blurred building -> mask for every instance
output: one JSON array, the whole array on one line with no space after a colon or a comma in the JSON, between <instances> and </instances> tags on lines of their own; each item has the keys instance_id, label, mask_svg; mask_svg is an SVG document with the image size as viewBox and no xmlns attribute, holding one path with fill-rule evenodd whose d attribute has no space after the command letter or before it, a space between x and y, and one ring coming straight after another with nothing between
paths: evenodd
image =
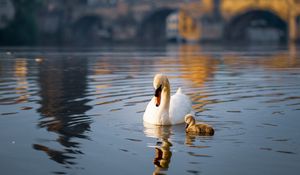
<instances>
[{"instance_id":1,"label":"blurred building","mask_svg":"<svg viewBox=\"0 0 300 175\"><path fill-rule=\"evenodd\" d=\"M199 28L197 20L188 14L184 11L177 11L167 16L166 22L167 24L166 31L166 36L168 41L183 42L192 42L194 43L200 40L200 28Z\"/></svg>"},{"instance_id":2,"label":"blurred building","mask_svg":"<svg viewBox=\"0 0 300 175\"><path fill-rule=\"evenodd\" d=\"M241 1L233 0L162 0L158 1L148 0L44 0L37 17L40 44L54 43L79 44L99 44L111 42L126 42L139 41L139 43L163 43L169 40L185 41L189 42L208 41L243 41L250 42L254 41L263 42L280 42L300 40L300 0L274 0L270 1L262 0L245 0ZM2 17L10 20L13 16L13 9L9 12L4 12L10 17ZM0 2L5 2L7 6L11 6L8 0L1 0ZM5 20L1 20L0 27L5 25ZM0 14L4 14L3 9Z\"/></svg>"},{"instance_id":3,"label":"blurred building","mask_svg":"<svg viewBox=\"0 0 300 175\"><path fill-rule=\"evenodd\" d=\"M14 19L15 11L15 9L11 0L0 0L0 29L4 28L8 25L10 21Z\"/></svg>"}]
</instances>

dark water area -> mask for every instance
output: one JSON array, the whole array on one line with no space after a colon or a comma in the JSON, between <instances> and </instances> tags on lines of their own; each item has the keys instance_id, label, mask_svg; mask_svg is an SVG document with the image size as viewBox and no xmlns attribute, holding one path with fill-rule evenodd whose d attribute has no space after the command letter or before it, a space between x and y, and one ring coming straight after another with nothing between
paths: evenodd
<instances>
[{"instance_id":1,"label":"dark water area","mask_svg":"<svg viewBox=\"0 0 300 175\"><path fill-rule=\"evenodd\" d=\"M255 46L239 47L183 45L145 48L138 47L68 48L59 49L53 48L0 48L0 160L1 174L209 174L297 174L300 170L300 61L299 46ZM197 121L207 122L215 128L215 136L203 136L187 135L184 130L184 125L168 126L161 127L144 125L142 117L147 104L153 96L152 80L154 75L160 72L167 74L171 84L172 95L179 86L191 98Z\"/></svg>"}]
</instances>

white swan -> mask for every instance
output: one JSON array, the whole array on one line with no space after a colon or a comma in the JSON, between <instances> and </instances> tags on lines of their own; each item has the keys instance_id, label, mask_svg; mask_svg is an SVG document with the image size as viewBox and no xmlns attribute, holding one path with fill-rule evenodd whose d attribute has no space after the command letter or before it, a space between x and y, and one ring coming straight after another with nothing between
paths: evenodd
<instances>
[{"instance_id":1,"label":"white swan","mask_svg":"<svg viewBox=\"0 0 300 175\"><path fill-rule=\"evenodd\" d=\"M191 101L188 96L182 93L181 88L179 88L175 94L170 97L170 85L167 76L161 74L157 74L154 78L153 85L155 89L155 94L154 96L147 106L146 110L143 116L144 122L155 125L173 125L183 123L185 115L189 113L193 113L192 110L192 106Z\"/></svg>"}]
</instances>

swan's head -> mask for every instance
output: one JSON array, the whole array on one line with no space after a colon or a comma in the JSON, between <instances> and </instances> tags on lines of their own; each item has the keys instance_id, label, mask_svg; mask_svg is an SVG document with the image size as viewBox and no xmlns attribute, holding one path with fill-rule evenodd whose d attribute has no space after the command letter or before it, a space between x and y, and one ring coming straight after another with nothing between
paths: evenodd
<instances>
[{"instance_id":1,"label":"swan's head","mask_svg":"<svg viewBox=\"0 0 300 175\"><path fill-rule=\"evenodd\" d=\"M190 114L188 114L185 116L186 128L191 125L194 125L196 123L194 117Z\"/></svg>"},{"instance_id":2,"label":"swan's head","mask_svg":"<svg viewBox=\"0 0 300 175\"><path fill-rule=\"evenodd\" d=\"M155 90L155 95L154 93L155 99L155 105L158 107L160 105L161 97L161 93L164 87L168 85L168 80L167 76L166 76L162 74L156 74L153 81L153 86Z\"/></svg>"}]
</instances>

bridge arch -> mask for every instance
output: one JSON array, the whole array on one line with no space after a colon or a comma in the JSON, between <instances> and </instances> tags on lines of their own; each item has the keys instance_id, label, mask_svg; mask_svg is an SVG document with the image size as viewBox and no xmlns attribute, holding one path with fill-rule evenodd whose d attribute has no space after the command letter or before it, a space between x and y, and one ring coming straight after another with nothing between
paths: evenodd
<instances>
[{"instance_id":1,"label":"bridge arch","mask_svg":"<svg viewBox=\"0 0 300 175\"><path fill-rule=\"evenodd\" d=\"M166 8L160 8L149 14L143 19L138 28L137 33L137 37L142 41L146 41L151 42L149 41L158 42L165 42L167 41L166 36L166 19L168 15L177 10L178 9Z\"/></svg>"},{"instance_id":2,"label":"bridge arch","mask_svg":"<svg viewBox=\"0 0 300 175\"><path fill-rule=\"evenodd\" d=\"M97 43L102 40L106 37L109 37L109 34L104 29L103 24L103 20L101 16L95 15L86 15L88 16L84 16L75 21L72 26L72 36L73 40L75 43L77 42L81 44L92 44Z\"/></svg>"},{"instance_id":3,"label":"bridge arch","mask_svg":"<svg viewBox=\"0 0 300 175\"><path fill-rule=\"evenodd\" d=\"M283 42L287 41L288 37L288 26L287 22L280 17L275 12L268 10L256 9L252 9L242 13L238 14L233 17L226 23L225 27L224 36L227 40L232 41L245 41L272 42L276 41L279 42Z\"/></svg>"}]
</instances>

